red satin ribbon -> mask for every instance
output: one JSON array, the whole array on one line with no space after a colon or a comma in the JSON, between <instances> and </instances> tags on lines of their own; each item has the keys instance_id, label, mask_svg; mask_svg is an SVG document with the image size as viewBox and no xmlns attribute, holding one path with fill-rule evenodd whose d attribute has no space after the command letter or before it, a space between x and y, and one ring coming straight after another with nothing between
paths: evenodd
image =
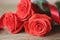
<instances>
[{"instance_id":1,"label":"red satin ribbon","mask_svg":"<svg viewBox=\"0 0 60 40\"><path fill-rule=\"evenodd\" d=\"M59 13L57 7L53 6L55 5L49 4L45 4L43 5L50 8L50 12L52 17L54 21L60 25L60 18Z\"/></svg>"}]
</instances>

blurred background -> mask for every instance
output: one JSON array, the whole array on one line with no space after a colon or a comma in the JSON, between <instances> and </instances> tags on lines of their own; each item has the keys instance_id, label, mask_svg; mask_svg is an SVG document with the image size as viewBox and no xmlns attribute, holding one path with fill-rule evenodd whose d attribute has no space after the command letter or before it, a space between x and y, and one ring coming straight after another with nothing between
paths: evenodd
<instances>
[{"instance_id":1,"label":"blurred background","mask_svg":"<svg viewBox=\"0 0 60 40\"><path fill-rule=\"evenodd\" d=\"M21 0L0 0L0 4L6 4L4 5L9 4L7 5L12 4L16 4ZM54 3L58 1L60 1L60 0L46 0L49 2L53 4Z\"/></svg>"},{"instance_id":2,"label":"blurred background","mask_svg":"<svg viewBox=\"0 0 60 40\"><path fill-rule=\"evenodd\" d=\"M15 12L16 10L17 4L18 4L20 0L0 0L0 15L2 15L6 12L8 11L12 11ZM60 1L60 0L47 0L49 3L53 4L58 1Z\"/></svg>"}]
</instances>

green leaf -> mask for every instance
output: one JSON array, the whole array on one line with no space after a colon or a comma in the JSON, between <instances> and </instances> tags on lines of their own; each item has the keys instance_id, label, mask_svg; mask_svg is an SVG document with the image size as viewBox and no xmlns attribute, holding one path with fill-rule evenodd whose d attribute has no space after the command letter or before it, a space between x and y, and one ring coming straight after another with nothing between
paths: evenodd
<instances>
[{"instance_id":1,"label":"green leaf","mask_svg":"<svg viewBox=\"0 0 60 40\"><path fill-rule=\"evenodd\" d=\"M40 8L44 10L43 7L42 3L46 3L48 1L44 0L33 0L33 3L37 4Z\"/></svg>"},{"instance_id":2,"label":"green leaf","mask_svg":"<svg viewBox=\"0 0 60 40\"><path fill-rule=\"evenodd\" d=\"M60 13L60 2L57 2L55 3Z\"/></svg>"}]
</instances>

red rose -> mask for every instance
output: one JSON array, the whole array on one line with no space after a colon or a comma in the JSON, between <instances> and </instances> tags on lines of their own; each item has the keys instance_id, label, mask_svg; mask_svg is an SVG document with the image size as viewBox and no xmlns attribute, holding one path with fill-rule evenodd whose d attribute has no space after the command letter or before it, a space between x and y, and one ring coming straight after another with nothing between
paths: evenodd
<instances>
[{"instance_id":1,"label":"red rose","mask_svg":"<svg viewBox=\"0 0 60 40\"><path fill-rule=\"evenodd\" d=\"M0 19L0 29L3 29L3 25L4 27L3 22L4 14Z\"/></svg>"},{"instance_id":2,"label":"red rose","mask_svg":"<svg viewBox=\"0 0 60 40\"><path fill-rule=\"evenodd\" d=\"M4 27L5 25L6 27L11 33L15 34L21 31L23 27L23 22L20 21L14 13L10 12L9 12L5 14L3 20Z\"/></svg>"},{"instance_id":3,"label":"red rose","mask_svg":"<svg viewBox=\"0 0 60 40\"><path fill-rule=\"evenodd\" d=\"M2 19L0 19L0 29L4 28L3 27Z\"/></svg>"},{"instance_id":4,"label":"red rose","mask_svg":"<svg viewBox=\"0 0 60 40\"><path fill-rule=\"evenodd\" d=\"M50 32L52 28L50 23L51 19L51 18L44 14L34 14L29 20L24 23L25 32L26 32L33 35L38 36L44 36L49 32Z\"/></svg>"},{"instance_id":5,"label":"red rose","mask_svg":"<svg viewBox=\"0 0 60 40\"><path fill-rule=\"evenodd\" d=\"M20 21L24 21L28 19L31 15L31 4L30 0L20 0L22 1L18 4L17 9L17 13L16 11L17 16L22 20Z\"/></svg>"}]
</instances>

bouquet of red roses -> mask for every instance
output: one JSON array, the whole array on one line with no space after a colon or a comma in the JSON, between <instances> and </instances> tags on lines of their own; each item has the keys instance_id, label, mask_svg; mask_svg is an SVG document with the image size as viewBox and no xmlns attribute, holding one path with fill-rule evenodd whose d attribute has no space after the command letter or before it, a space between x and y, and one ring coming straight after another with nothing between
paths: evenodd
<instances>
[{"instance_id":1,"label":"bouquet of red roses","mask_svg":"<svg viewBox=\"0 0 60 40\"><path fill-rule=\"evenodd\" d=\"M52 25L51 25L52 20L53 20L60 25L60 17L58 12L58 9L54 5L48 3L45 3L44 1L40 2L40 4L39 4L39 0L37 0L35 1L35 4L31 2L31 0L21 0L18 4L17 7L16 13L13 13L13 12L7 12L1 17L1 19L0 19L0 29L3 28L3 26L5 26L9 32L14 34L19 33L20 31L22 31L23 27L26 33L31 34L31 35L35 35L35 36L44 36L47 35L52 30ZM50 8L50 12L52 17L48 16L49 13L46 14L47 11L43 7L47 7ZM37 3L38 2L38 3ZM42 2L43 2L43 3Z\"/></svg>"}]
</instances>

